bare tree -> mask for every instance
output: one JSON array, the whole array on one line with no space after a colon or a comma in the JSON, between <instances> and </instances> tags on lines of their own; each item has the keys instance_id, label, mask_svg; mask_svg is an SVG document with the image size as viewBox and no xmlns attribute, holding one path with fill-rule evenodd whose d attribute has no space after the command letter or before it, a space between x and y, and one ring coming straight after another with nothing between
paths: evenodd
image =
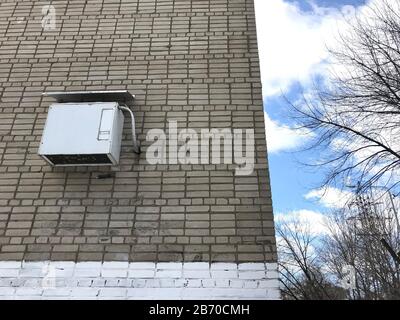
<instances>
[{"instance_id":1,"label":"bare tree","mask_svg":"<svg viewBox=\"0 0 400 320\"><path fill-rule=\"evenodd\" d=\"M383 0L369 7L363 14L349 21L347 30L338 36L338 45L329 50L332 67L327 81L316 86L311 96L305 95L300 103L288 103L293 107L294 115L299 127L308 129L316 135L309 147L319 152L319 160L316 166L325 165L328 169L324 184L341 185L350 178L354 181L360 181L360 189L364 190L377 183L383 184L394 191L400 182L400 16L400 4Z\"/></svg>"},{"instance_id":2,"label":"bare tree","mask_svg":"<svg viewBox=\"0 0 400 320\"><path fill-rule=\"evenodd\" d=\"M284 299L297 300L321 300L336 299L343 294L342 290L332 284L327 277L327 273L324 269L324 261L320 258L318 242L318 237L312 234L308 225L302 223L295 219L291 219L293 220L280 222L277 226L279 261L280 278L282 285L282 295Z\"/></svg>"},{"instance_id":3,"label":"bare tree","mask_svg":"<svg viewBox=\"0 0 400 320\"><path fill-rule=\"evenodd\" d=\"M313 300L334 299L376 300L387 299L400 299L400 240L398 214L399 201L393 199L391 193L371 189L362 192L358 189L353 199L343 209L332 212L326 219L326 224L328 231L325 235L312 235L309 226L297 220L291 220L278 223L277 229L280 273L281 277L283 297L287 299L309 299ZM353 279L347 288L343 285L349 269L354 270Z\"/></svg>"}]
</instances>

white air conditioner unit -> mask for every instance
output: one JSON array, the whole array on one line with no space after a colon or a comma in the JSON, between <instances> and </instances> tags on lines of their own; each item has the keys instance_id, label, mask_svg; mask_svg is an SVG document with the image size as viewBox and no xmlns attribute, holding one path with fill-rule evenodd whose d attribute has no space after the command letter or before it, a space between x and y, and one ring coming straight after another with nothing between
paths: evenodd
<instances>
[{"instance_id":1,"label":"white air conditioner unit","mask_svg":"<svg viewBox=\"0 0 400 320\"><path fill-rule=\"evenodd\" d=\"M38 153L45 161L54 166L68 166L117 165L119 161L124 120L124 116L121 109L131 111L125 107L121 107L117 101L111 102L102 101L88 102L82 102L80 101L99 100L120 100L121 96L121 91L116 97L114 92L89 92L75 92L71 93L52 93L47 95L55 97L59 102L50 105ZM137 141L134 135L134 145Z\"/></svg>"}]
</instances>

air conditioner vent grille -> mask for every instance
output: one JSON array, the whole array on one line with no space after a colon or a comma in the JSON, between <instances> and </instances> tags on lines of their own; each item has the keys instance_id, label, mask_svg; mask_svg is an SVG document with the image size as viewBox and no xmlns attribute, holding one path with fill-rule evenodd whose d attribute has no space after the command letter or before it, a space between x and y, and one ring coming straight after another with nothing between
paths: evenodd
<instances>
[{"instance_id":1,"label":"air conditioner vent grille","mask_svg":"<svg viewBox=\"0 0 400 320\"><path fill-rule=\"evenodd\" d=\"M75 154L73 155L48 155L46 156L49 161L55 165L91 165L100 164L98 165L112 164L112 162L106 154Z\"/></svg>"}]
</instances>

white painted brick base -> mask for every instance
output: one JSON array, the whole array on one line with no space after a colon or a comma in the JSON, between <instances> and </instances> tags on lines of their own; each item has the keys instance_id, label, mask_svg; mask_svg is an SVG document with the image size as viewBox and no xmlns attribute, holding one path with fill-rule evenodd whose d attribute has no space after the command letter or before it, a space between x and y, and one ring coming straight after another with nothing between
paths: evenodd
<instances>
[{"instance_id":1,"label":"white painted brick base","mask_svg":"<svg viewBox=\"0 0 400 320\"><path fill-rule=\"evenodd\" d=\"M245 263L241 264L229 263L186 263L108 262L29 262L18 262L0 261L0 299L65 299L168 299L174 300L209 299L280 299L277 263Z\"/></svg>"}]
</instances>

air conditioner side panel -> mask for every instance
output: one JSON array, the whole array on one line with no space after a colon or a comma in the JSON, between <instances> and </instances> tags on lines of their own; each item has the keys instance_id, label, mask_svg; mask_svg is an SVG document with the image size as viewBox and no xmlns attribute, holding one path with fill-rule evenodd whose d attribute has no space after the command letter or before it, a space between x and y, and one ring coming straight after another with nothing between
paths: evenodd
<instances>
[{"instance_id":1,"label":"air conditioner side panel","mask_svg":"<svg viewBox=\"0 0 400 320\"><path fill-rule=\"evenodd\" d=\"M115 112L114 117L113 127L111 135L110 156L110 157L115 165L118 165L120 158L122 139L123 130L124 122L124 116L121 110L117 109Z\"/></svg>"}]
</instances>

